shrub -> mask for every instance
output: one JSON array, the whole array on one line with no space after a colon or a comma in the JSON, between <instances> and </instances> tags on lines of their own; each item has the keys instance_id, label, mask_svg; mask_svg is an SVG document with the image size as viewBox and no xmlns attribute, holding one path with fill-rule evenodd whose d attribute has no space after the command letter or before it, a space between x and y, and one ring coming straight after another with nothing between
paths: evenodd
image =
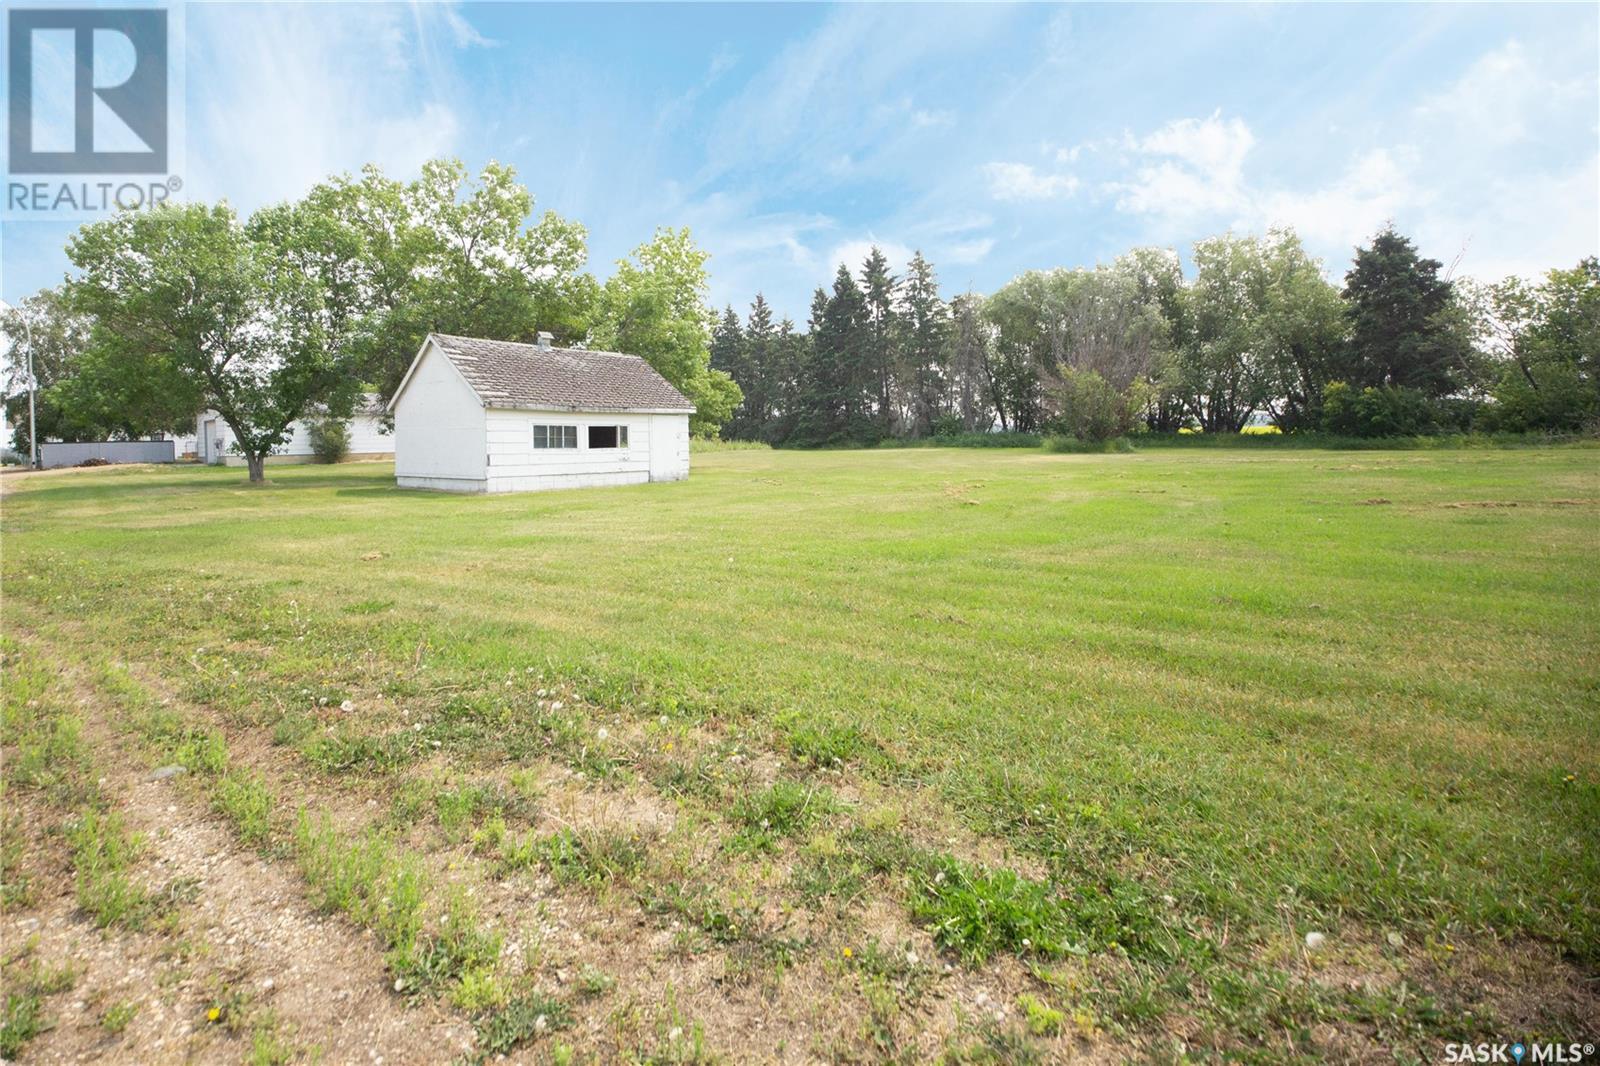
<instances>
[{"instance_id":1,"label":"shrub","mask_svg":"<svg viewBox=\"0 0 1600 1066\"><path fill-rule=\"evenodd\" d=\"M314 454L319 461L326 463L336 463L344 459L349 453L350 439L347 423L331 418L320 418L312 421L309 426L309 442Z\"/></svg>"},{"instance_id":2,"label":"shrub","mask_svg":"<svg viewBox=\"0 0 1600 1066\"><path fill-rule=\"evenodd\" d=\"M1390 437L1427 435L1438 431L1440 411L1418 390L1395 386L1369 387L1358 390L1343 382L1332 382L1325 388L1322 411L1322 427L1325 432L1352 437Z\"/></svg>"},{"instance_id":3,"label":"shrub","mask_svg":"<svg viewBox=\"0 0 1600 1066\"><path fill-rule=\"evenodd\" d=\"M1085 441L1072 436L1051 436L1044 440L1043 447L1046 452L1057 454L1099 454L1130 453L1135 450L1131 441L1124 436L1102 441Z\"/></svg>"},{"instance_id":4,"label":"shrub","mask_svg":"<svg viewBox=\"0 0 1600 1066\"><path fill-rule=\"evenodd\" d=\"M1058 410L1054 424L1062 432L1083 441L1105 441L1128 435L1142 419L1150 394L1147 382L1136 380L1125 390L1118 390L1094 371L1065 370L1050 391Z\"/></svg>"},{"instance_id":5,"label":"shrub","mask_svg":"<svg viewBox=\"0 0 1600 1066\"><path fill-rule=\"evenodd\" d=\"M1600 419L1600 395L1593 381L1588 381L1574 364L1543 363L1536 366L1538 387L1533 386L1519 368L1509 367L1493 391L1495 402L1487 411L1491 429L1514 432L1524 432L1532 430L1579 431Z\"/></svg>"}]
</instances>

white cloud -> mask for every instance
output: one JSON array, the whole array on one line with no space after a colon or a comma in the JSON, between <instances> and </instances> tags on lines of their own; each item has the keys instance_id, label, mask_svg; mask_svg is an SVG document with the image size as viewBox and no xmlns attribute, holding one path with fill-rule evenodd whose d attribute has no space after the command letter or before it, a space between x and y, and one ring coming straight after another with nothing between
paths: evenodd
<instances>
[{"instance_id":1,"label":"white cloud","mask_svg":"<svg viewBox=\"0 0 1600 1066\"><path fill-rule=\"evenodd\" d=\"M1191 167L1216 173L1225 177L1238 177L1245 158L1255 143L1255 137L1246 123L1237 117L1224 120L1219 109L1204 119L1186 118L1170 122L1138 141L1135 146L1143 153L1171 157Z\"/></svg>"},{"instance_id":2,"label":"white cloud","mask_svg":"<svg viewBox=\"0 0 1600 1066\"><path fill-rule=\"evenodd\" d=\"M1539 126L1573 106L1588 107L1592 119L1595 84L1580 78L1560 78L1534 61L1520 42L1514 39L1477 59L1451 87L1424 100L1415 110L1416 118L1438 132L1466 133L1484 149L1502 148L1529 138Z\"/></svg>"},{"instance_id":3,"label":"white cloud","mask_svg":"<svg viewBox=\"0 0 1600 1066\"><path fill-rule=\"evenodd\" d=\"M943 248L938 261L959 265L966 265L979 262L986 258L997 242L992 238L979 238L949 245Z\"/></svg>"},{"instance_id":4,"label":"white cloud","mask_svg":"<svg viewBox=\"0 0 1600 1066\"><path fill-rule=\"evenodd\" d=\"M1330 184L1305 192L1280 190L1264 193L1244 207L1243 223L1255 226L1289 225L1311 243L1347 247L1366 241L1388 221L1423 203L1427 198L1411 175L1406 153L1377 149L1359 157Z\"/></svg>"},{"instance_id":5,"label":"white cloud","mask_svg":"<svg viewBox=\"0 0 1600 1066\"><path fill-rule=\"evenodd\" d=\"M797 212L761 212L755 195L716 193L683 207L671 223L690 227L698 243L711 253L711 303L715 306L731 303L743 308L756 292L763 290L783 314L803 315L805 305L792 294L808 293L835 266L817 252L814 246L837 228L834 220L825 214Z\"/></svg>"},{"instance_id":6,"label":"white cloud","mask_svg":"<svg viewBox=\"0 0 1600 1066\"><path fill-rule=\"evenodd\" d=\"M1252 198L1244 183L1244 163L1256 140L1248 125L1238 117L1224 120L1219 111L1204 119L1187 118L1171 121L1142 138L1127 138L1127 150L1149 161L1137 167L1131 181L1109 183L1108 190L1115 194L1118 208L1129 212L1186 218L1242 211Z\"/></svg>"},{"instance_id":7,"label":"white cloud","mask_svg":"<svg viewBox=\"0 0 1600 1066\"><path fill-rule=\"evenodd\" d=\"M1123 145L1136 161L1131 179L1109 181L1103 186L1121 210L1162 220L1172 231L1191 235L1197 226L1216 225L1259 231L1275 226L1291 226L1314 247L1343 250L1365 240L1385 224L1426 203L1428 196L1413 174L1415 152L1407 149L1373 149L1357 156L1329 182L1307 189L1290 189L1248 179L1246 162L1257 141L1251 128L1240 118L1223 119L1219 112L1205 119L1177 119L1142 137L1128 136Z\"/></svg>"},{"instance_id":8,"label":"white cloud","mask_svg":"<svg viewBox=\"0 0 1600 1066\"><path fill-rule=\"evenodd\" d=\"M1470 204L1436 205L1421 215L1420 234L1437 248L1429 253L1448 262L1460 254L1460 271L1489 282L1512 274L1534 279L1554 267L1569 268L1600 249L1600 153L1574 166L1553 172L1491 180L1485 198L1496 206L1493 212L1473 211Z\"/></svg>"},{"instance_id":9,"label":"white cloud","mask_svg":"<svg viewBox=\"0 0 1600 1066\"><path fill-rule=\"evenodd\" d=\"M298 195L326 176L374 163L395 177L413 174L427 158L457 153L462 131L462 94L454 68L456 50L485 43L453 7L423 4L408 8L372 5L249 6L201 5L188 10L190 85L206 91L193 94L188 112L190 150L186 194L201 199L227 198L242 210ZM350 62L357 55L373 57L366 63Z\"/></svg>"},{"instance_id":10,"label":"white cloud","mask_svg":"<svg viewBox=\"0 0 1600 1066\"><path fill-rule=\"evenodd\" d=\"M927 73L967 59L1018 15L1003 5L949 5L939 9L939 18L909 18L897 6L860 4L829 8L820 27L807 36L793 40L732 95L710 122L705 145L707 161L700 177L705 182L732 173L758 172L769 195L781 188L814 186L818 170L794 165L797 149L812 159L836 159L845 154L864 163L895 146L899 135L914 129L915 103L906 98L905 87L925 82ZM774 163L783 168L776 177L765 169ZM925 109L927 118L938 118L938 111ZM883 102L864 108L864 102Z\"/></svg>"},{"instance_id":11,"label":"white cloud","mask_svg":"<svg viewBox=\"0 0 1600 1066\"><path fill-rule=\"evenodd\" d=\"M1080 181L1075 175L1043 173L1027 163L997 162L987 163L983 169L988 181L991 195L997 200L1045 200L1071 196L1079 187Z\"/></svg>"},{"instance_id":12,"label":"white cloud","mask_svg":"<svg viewBox=\"0 0 1600 1066\"><path fill-rule=\"evenodd\" d=\"M917 109L912 112L911 118L912 126L919 129L952 125L955 120L954 112L947 110L937 110Z\"/></svg>"}]
</instances>

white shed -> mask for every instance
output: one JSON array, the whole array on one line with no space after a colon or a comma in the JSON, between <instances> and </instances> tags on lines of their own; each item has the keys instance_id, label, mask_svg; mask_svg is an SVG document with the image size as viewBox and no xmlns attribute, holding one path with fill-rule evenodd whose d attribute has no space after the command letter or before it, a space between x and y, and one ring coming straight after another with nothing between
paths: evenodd
<instances>
[{"instance_id":1,"label":"white shed","mask_svg":"<svg viewBox=\"0 0 1600 1066\"><path fill-rule=\"evenodd\" d=\"M375 393L364 393L352 418L346 423L349 439L348 460L385 459L395 453L394 437L383 423L385 412L381 396ZM244 457L234 448L235 435L216 410L205 410L197 418L197 430L192 447L201 461L208 464L245 465ZM313 462L315 457L310 441L310 420L301 419L291 423L289 437L266 458L269 464Z\"/></svg>"},{"instance_id":2,"label":"white shed","mask_svg":"<svg viewBox=\"0 0 1600 1066\"><path fill-rule=\"evenodd\" d=\"M695 406L640 357L616 353L552 347L547 333L534 345L430 333L387 406L394 419L396 480L399 486L476 493L493 493L683 480L689 472L689 419Z\"/></svg>"}]
</instances>

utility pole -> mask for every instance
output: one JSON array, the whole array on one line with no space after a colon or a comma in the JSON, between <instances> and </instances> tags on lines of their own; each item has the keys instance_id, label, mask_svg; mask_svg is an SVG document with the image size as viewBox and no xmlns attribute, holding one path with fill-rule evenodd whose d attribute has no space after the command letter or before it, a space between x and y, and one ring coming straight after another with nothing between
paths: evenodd
<instances>
[{"instance_id":1,"label":"utility pole","mask_svg":"<svg viewBox=\"0 0 1600 1066\"><path fill-rule=\"evenodd\" d=\"M41 468L36 435L35 402L35 389L33 341L31 327L25 313L19 308L19 315L22 319L25 328L27 340L27 360L29 411L30 465L37 469Z\"/></svg>"}]
</instances>

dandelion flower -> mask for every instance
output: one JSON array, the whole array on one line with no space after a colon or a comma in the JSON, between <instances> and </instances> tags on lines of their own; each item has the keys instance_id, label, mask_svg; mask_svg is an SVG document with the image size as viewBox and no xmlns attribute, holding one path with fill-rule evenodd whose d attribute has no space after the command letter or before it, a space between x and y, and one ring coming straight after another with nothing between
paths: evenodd
<instances>
[{"instance_id":1,"label":"dandelion flower","mask_svg":"<svg viewBox=\"0 0 1600 1066\"><path fill-rule=\"evenodd\" d=\"M207 1017L210 1022L216 1022L220 1019L221 1011L219 1007L213 1006L207 1012Z\"/></svg>"},{"instance_id":2,"label":"dandelion flower","mask_svg":"<svg viewBox=\"0 0 1600 1066\"><path fill-rule=\"evenodd\" d=\"M842 949L842 957L849 958L853 957L853 950L847 946Z\"/></svg>"},{"instance_id":3,"label":"dandelion flower","mask_svg":"<svg viewBox=\"0 0 1600 1066\"><path fill-rule=\"evenodd\" d=\"M608 739L609 733L604 727L599 727L596 732L597 739L603 741Z\"/></svg>"}]
</instances>

